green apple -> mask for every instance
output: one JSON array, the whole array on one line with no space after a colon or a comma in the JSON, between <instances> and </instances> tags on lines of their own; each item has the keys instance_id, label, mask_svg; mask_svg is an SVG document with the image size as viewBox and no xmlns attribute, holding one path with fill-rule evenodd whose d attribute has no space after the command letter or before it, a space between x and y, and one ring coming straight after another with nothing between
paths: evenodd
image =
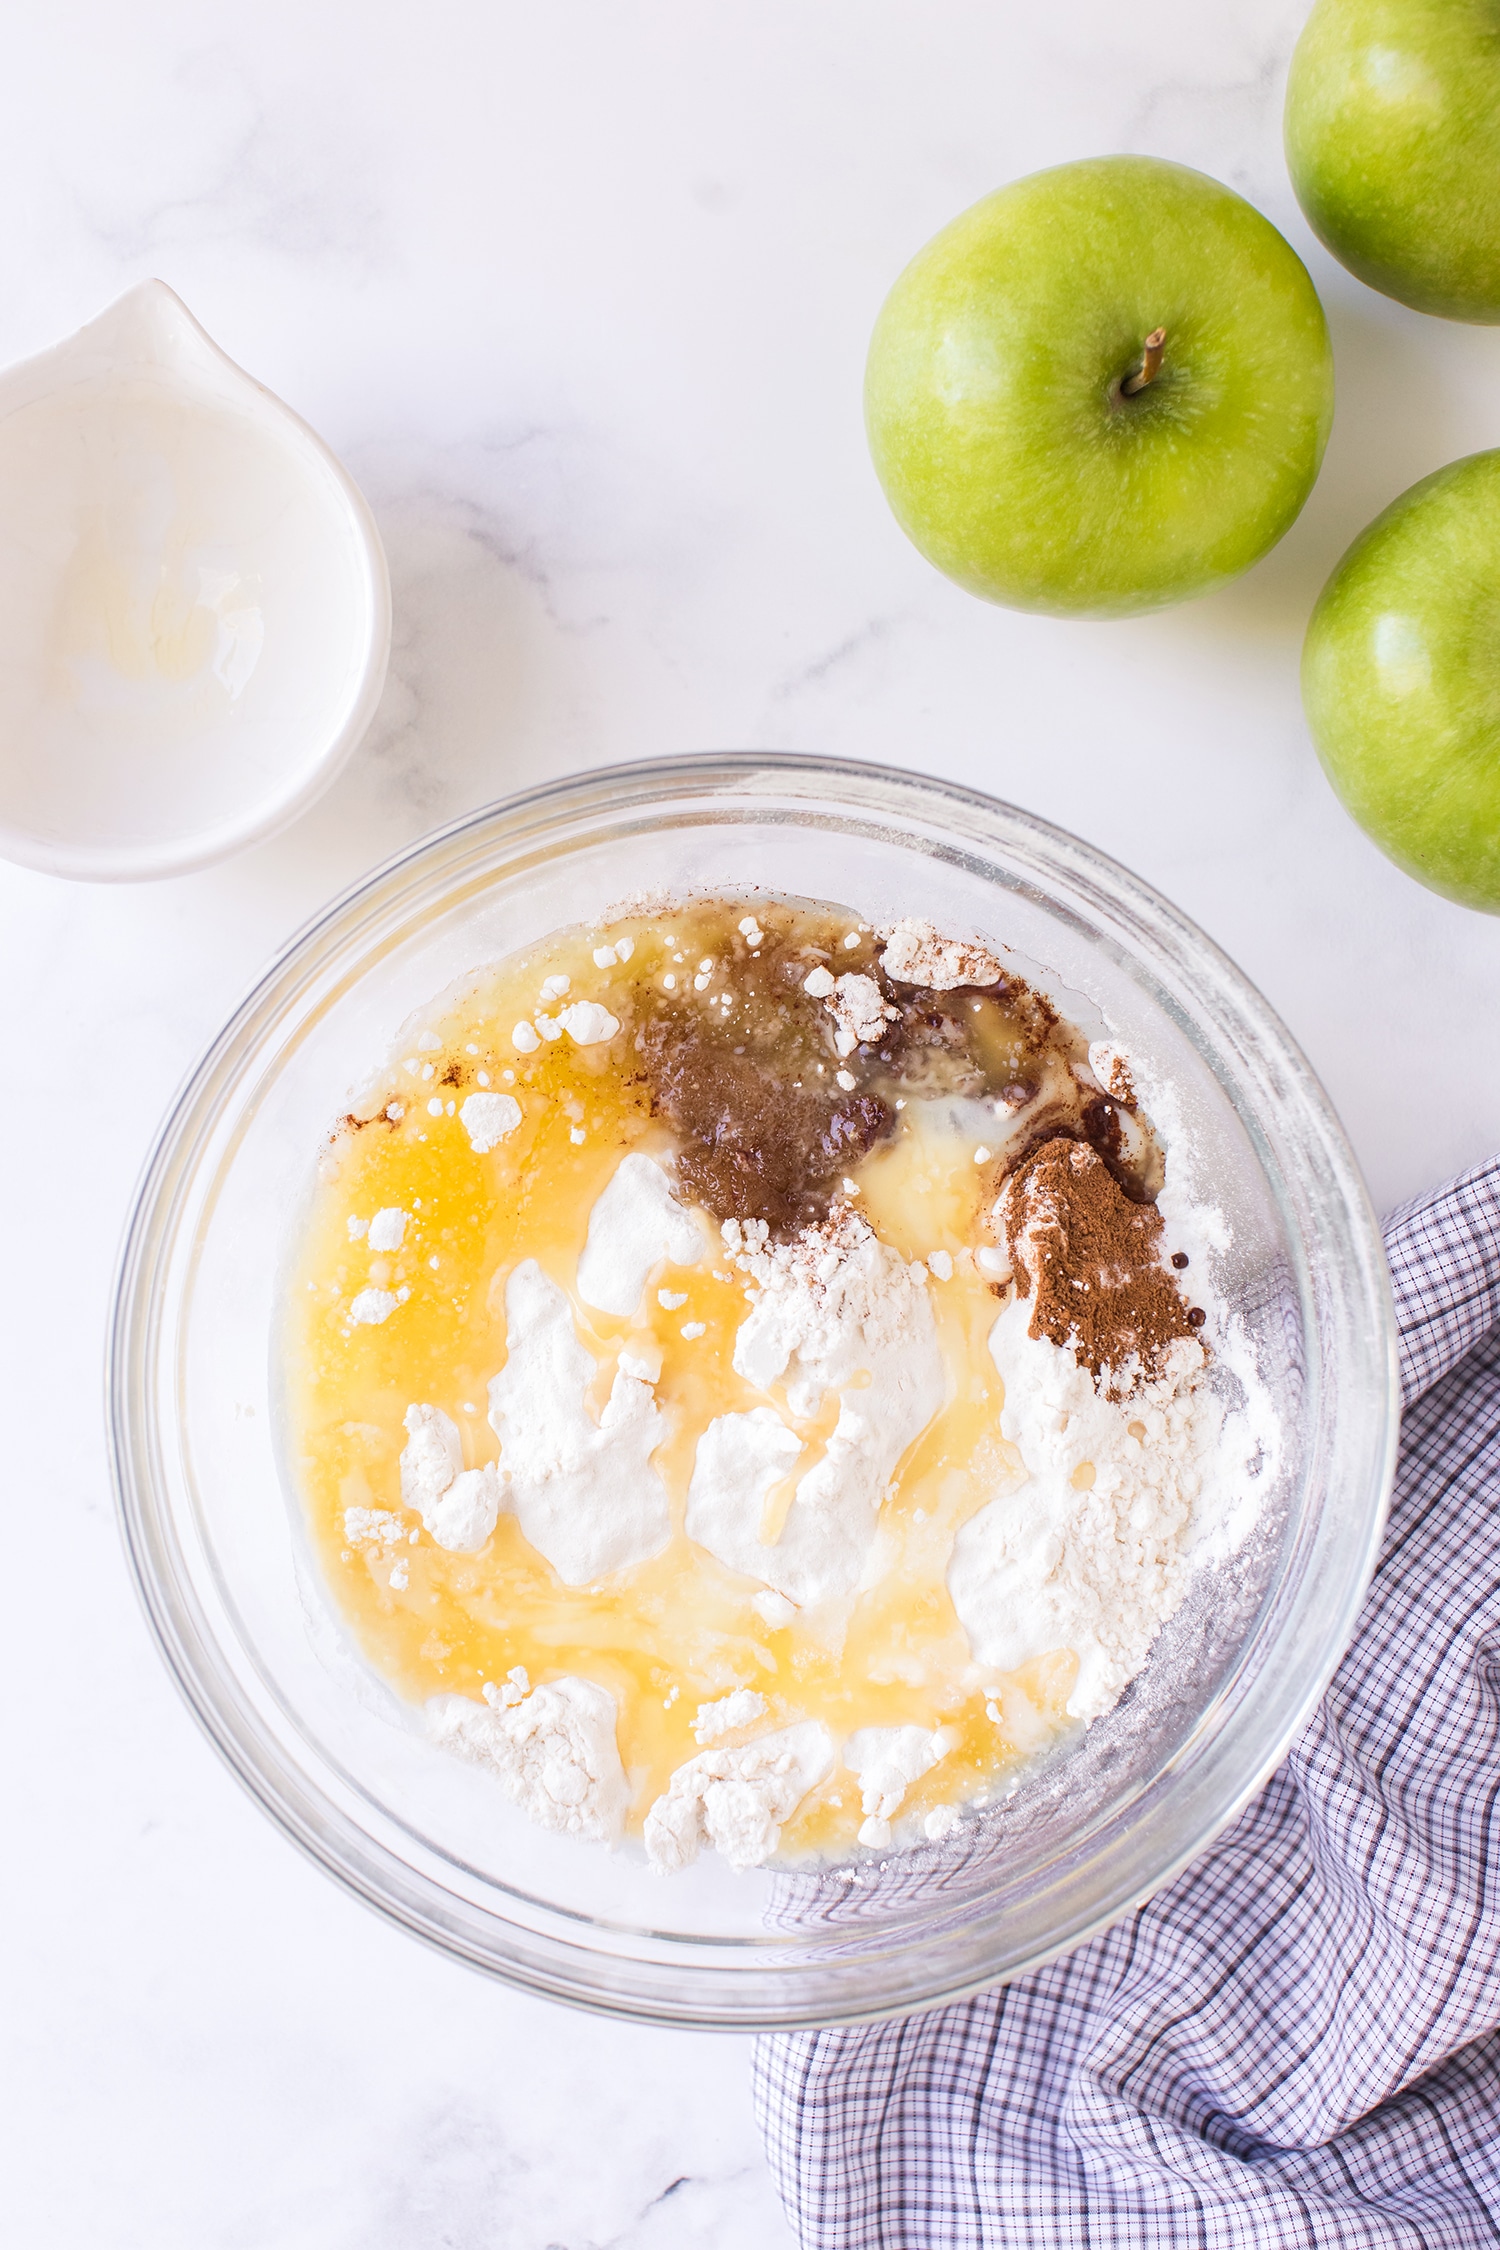
<instances>
[{"instance_id":1,"label":"green apple","mask_svg":"<svg viewBox=\"0 0 1500 2250\"><path fill-rule=\"evenodd\" d=\"M1317 0L1293 55L1285 113L1286 152L1293 185L1309 222L1334 255L1370 286L1419 310L1469 322L1500 323L1500 0Z\"/></svg>"},{"instance_id":2,"label":"green apple","mask_svg":"<svg viewBox=\"0 0 1500 2250\"><path fill-rule=\"evenodd\" d=\"M1014 607L1070 615L1115 616L1150 610L1202 593L1247 569L1283 535L1302 507L1320 466L1333 411L1332 355L1322 308L1306 269L1275 227L1234 192L1198 172L1154 158L1119 156L1075 162L1016 181L967 210L927 244L896 281L874 328L866 376L866 421L876 470L899 523L927 558L971 592Z\"/></svg>"},{"instance_id":3,"label":"green apple","mask_svg":"<svg viewBox=\"0 0 1500 2250\"><path fill-rule=\"evenodd\" d=\"M1470 906L1500 912L1500 450L1468 456L1421 481L1396 500L1356 541L1335 570L1310 619L1303 656L1303 701L1318 751L1334 787L1353 816L1396 863L1434 890Z\"/></svg>"}]
</instances>

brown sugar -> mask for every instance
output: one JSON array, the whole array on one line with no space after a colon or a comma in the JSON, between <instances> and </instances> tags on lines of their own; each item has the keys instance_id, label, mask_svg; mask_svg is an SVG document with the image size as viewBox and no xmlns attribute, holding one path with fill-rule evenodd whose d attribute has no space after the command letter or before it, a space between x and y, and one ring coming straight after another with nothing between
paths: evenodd
<instances>
[{"instance_id":1,"label":"brown sugar","mask_svg":"<svg viewBox=\"0 0 1500 2250\"><path fill-rule=\"evenodd\" d=\"M1133 1360L1146 1380L1161 1374L1169 1346L1194 1335L1196 1326L1160 1253L1162 1220L1154 1205L1130 1200L1097 1150L1072 1138L1053 1138L1031 1152L1006 1179L997 1209L1020 1297L1035 1298L1028 1333L1070 1350L1099 1386L1105 1379L1113 1396L1121 1374Z\"/></svg>"},{"instance_id":2,"label":"brown sugar","mask_svg":"<svg viewBox=\"0 0 1500 2250\"><path fill-rule=\"evenodd\" d=\"M940 936L930 925L909 920L879 934L853 914L790 899L766 898L752 917L741 900L703 898L677 911L651 969L611 985L611 1005L625 1025L634 1070L651 1113L671 1131L678 1191L718 1220L764 1220L778 1242L821 1220L846 1192L843 1183L877 1144L900 1135L900 1111L912 1102L961 1101L985 1104L992 1117L975 1130L1011 1163L1060 1136L1092 1145L1129 1198L1147 1206L1160 1182L1160 1147L1133 1102L1103 1092L1081 1036L1046 999L981 946Z\"/></svg>"},{"instance_id":3,"label":"brown sugar","mask_svg":"<svg viewBox=\"0 0 1500 2250\"><path fill-rule=\"evenodd\" d=\"M895 1126L894 1110L874 1094L837 1091L830 1077L799 1086L757 1058L704 1037L696 1025L658 1020L643 1029L638 1048L655 1112L670 1123L678 1137L677 1168L680 1192L721 1219L763 1219L779 1239L824 1216L841 1179Z\"/></svg>"}]
</instances>

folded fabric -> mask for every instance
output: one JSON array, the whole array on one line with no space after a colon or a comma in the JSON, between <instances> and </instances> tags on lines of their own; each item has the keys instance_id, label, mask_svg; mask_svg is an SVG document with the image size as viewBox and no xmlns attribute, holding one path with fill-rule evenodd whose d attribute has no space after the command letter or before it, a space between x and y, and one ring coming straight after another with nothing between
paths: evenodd
<instances>
[{"instance_id":1,"label":"folded fabric","mask_svg":"<svg viewBox=\"0 0 1500 2250\"><path fill-rule=\"evenodd\" d=\"M755 2055L756 2104L772 2168L803 2250L1189 2250L1496 2250L1500 2221L1500 1158L1396 1213L1385 1230L1401 1334L1405 1418L1396 1491L1381 1559L1350 1648L1299 1744L1255 1801L1196 1863L1134 1914L1058 1962L972 2000L888 2024L761 2039Z\"/></svg>"}]
</instances>

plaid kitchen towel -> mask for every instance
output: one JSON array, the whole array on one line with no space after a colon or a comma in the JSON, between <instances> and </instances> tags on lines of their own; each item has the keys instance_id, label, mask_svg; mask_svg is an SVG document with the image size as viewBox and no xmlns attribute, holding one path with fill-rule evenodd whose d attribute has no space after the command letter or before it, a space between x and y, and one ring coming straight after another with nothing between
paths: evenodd
<instances>
[{"instance_id":1,"label":"plaid kitchen towel","mask_svg":"<svg viewBox=\"0 0 1500 2250\"><path fill-rule=\"evenodd\" d=\"M895 2023L761 2039L755 2063L757 2104L770 2162L804 2250L1304 2250L1473 2250L1500 2245L1500 1157L1395 1214L1385 1232L1401 1331L1405 1426L1393 1508L1381 1558L1352 1643L1306 1733L1257 1799L1201 1858L1142 1909L1061 1960L998 1991Z\"/></svg>"}]
</instances>

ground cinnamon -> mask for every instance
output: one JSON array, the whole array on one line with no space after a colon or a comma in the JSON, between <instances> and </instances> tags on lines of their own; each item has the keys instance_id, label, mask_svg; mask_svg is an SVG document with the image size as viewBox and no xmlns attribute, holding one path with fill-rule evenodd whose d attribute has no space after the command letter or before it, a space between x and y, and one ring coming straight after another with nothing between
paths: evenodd
<instances>
[{"instance_id":1,"label":"ground cinnamon","mask_svg":"<svg viewBox=\"0 0 1500 2250\"><path fill-rule=\"evenodd\" d=\"M1028 1333L1072 1351L1078 1363L1116 1394L1120 1373L1133 1359L1147 1379L1160 1374L1169 1346L1196 1333L1188 1308L1160 1254L1162 1221L1153 1204L1131 1201L1096 1150L1080 1140L1056 1137L1031 1152L1006 1179L997 1208L1019 1295L1035 1299Z\"/></svg>"}]
</instances>

